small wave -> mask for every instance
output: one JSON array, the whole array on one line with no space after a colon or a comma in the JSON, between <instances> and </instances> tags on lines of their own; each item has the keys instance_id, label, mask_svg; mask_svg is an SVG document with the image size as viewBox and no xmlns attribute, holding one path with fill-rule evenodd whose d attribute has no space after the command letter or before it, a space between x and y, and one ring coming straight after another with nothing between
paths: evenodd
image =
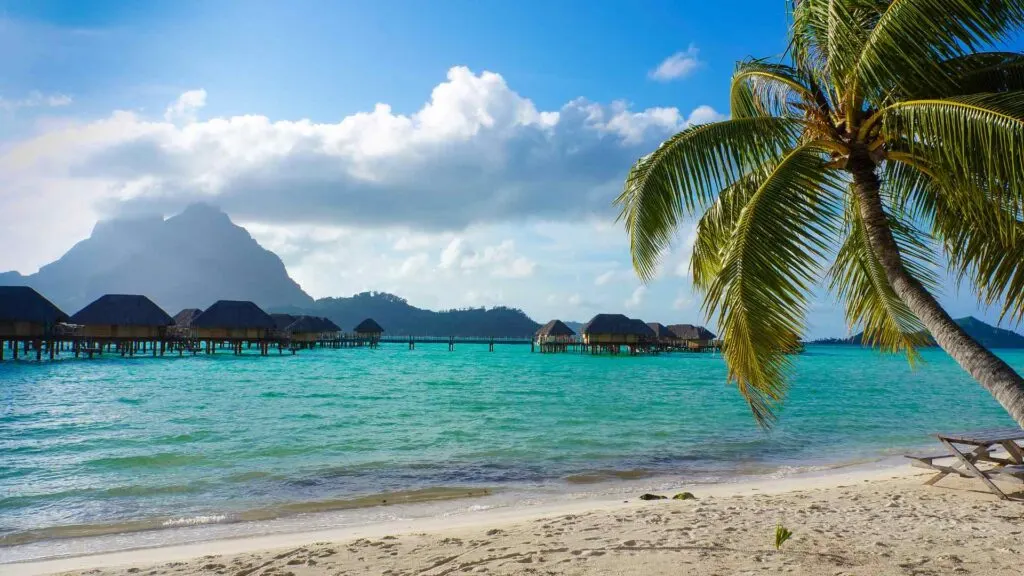
<instances>
[{"instance_id":1,"label":"small wave","mask_svg":"<svg viewBox=\"0 0 1024 576\"><path fill-rule=\"evenodd\" d=\"M119 469L124 468L157 468L185 466L198 463L206 459L202 456L172 453L160 453L152 455L138 456L112 457L89 460L86 465L95 467Z\"/></svg>"},{"instance_id":2,"label":"small wave","mask_svg":"<svg viewBox=\"0 0 1024 576\"><path fill-rule=\"evenodd\" d=\"M633 470L599 470L576 474L565 477L566 482L570 484L588 484L601 483L616 480L633 480L651 477L655 475L653 471L642 469L637 469Z\"/></svg>"},{"instance_id":3,"label":"small wave","mask_svg":"<svg viewBox=\"0 0 1024 576\"><path fill-rule=\"evenodd\" d=\"M192 526L208 524L216 524L225 522L228 518L226 515L204 515L202 516L173 518L163 521L161 526L166 527L175 527Z\"/></svg>"},{"instance_id":4,"label":"small wave","mask_svg":"<svg viewBox=\"0 0 1024 576\"><path fill-rule=\"evenodd\" d=\"M119 397L117 400L118 402L130 405L140 405L144 400L140 398Z\"/></svg>"}]
</instances>

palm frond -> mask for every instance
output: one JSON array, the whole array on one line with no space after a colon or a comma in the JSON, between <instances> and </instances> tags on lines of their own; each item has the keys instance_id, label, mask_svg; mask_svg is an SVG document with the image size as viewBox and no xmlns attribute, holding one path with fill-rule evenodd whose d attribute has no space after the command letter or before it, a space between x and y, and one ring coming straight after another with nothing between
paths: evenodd
<instances>
[{"instance_id":1,"label":"palm frond","mask_svg":"<svg viewBox=\"0 0 1024 576\"><path fill-rule=\"evenodd\" d=\"M799 117L803 115L799 105L814 106L816 97L804 78L792 67L760 60L748 60L739 63L733 76L730 91L730 102L732 117L737 118L761 116L780 116Z\"/></svg>"},{"instance_id":2,"label":"palm frond","mask_svg":"<svg viewBox=\"0 0 1024 576\"><path fill-rule=\"evenodd\" d=\"M872 248L861 216L858 197L852 194L848 196L847 217L847 237L837 253L835 262L829 271L829 290L843 301L848 325L862 327L864 343L891 352L905 352L912 364L920 358L916 348L927 343L925 328L894 291L876 254ZM890 215L889 222L907 271L931 290L938 284L935 273L934 248L925 236L911 224Z\"/></svg>"},{"instance_id":3,"label":"palm frond","mask_svg":"<svg viewBox=\"0 0 1024 576\"><path fill-rule=\"evenodd\" d=\"M1024 54L1009 52L980 52L942 62L942 67L946 70L952 84L949 89L939 94L935 93L912 95L913 99L933 97L950 97L960 95L965 95L1019 91L1024 90Z\"/></svg>"},{"instance_id":4,"label":"palm frond","mask_svg":"<svg viewBox=\"0 0 1024 576\"><path fill-rule=\"evenodd\" d=\"M799 146L779 162L763 180L742 209L722 258L720 271L708 287L704 309L710 317L716 315L726 344L723 353L727 362L729 379L736 384L759 424L766 427L773 423L775 410L783 398L790 361L786 353L795 347L804 328L804 318L808 293L820 274L823 259L831 240L837 234L840 221L842 183L837 173L828 167L827 148L813 142Z\"/></svg>"},{"instance_id":5,"label":"palm frond","mask_svg":"<svg viewBox=\"0 0 1024 576\"><path fill-rule=\"evenodd\" d=\"M915 219L932 222L933 234L942 243L949 260L950 270L956 274L958 283L969 282L981 303L988 306L1001 304L1001 318L1016 322L1024 321L1024 224L1019 208L984 189L984 179L969 181L953 180L941 166L931 165L921 158L901 158L901 161L887 161L886 172L889 189L894 190L897 206L902 202L913 207L910 213Z\"/></svg>"},{"instance_id":6,"label":"palm frond","mask_svg":"<svg viewBox=\"0 0 1024 576\"><path fill-rule=\"evenodd\" d=\"M764 179L770 175L775 165L774 163L753 170L721 192L714 202L705 212L697 223L695 240L690 262L694 288L705 293L721 270L724 253L732 237L735 225L748 201L756 192Z\"/></svg>"},{"instance_id":7,"label":"palm frond","mask_svg":"<svg viewBox=\"0 0 1024 576\"><path fill-rule=\"evenodd\" d=\"M979 186L1002 201L1007 201L1019 206L1024 204L1024 93L1015 92L1003 94L988 94L946 99L918 100L897 103L885 108L874 117L882 122L881 136L891 147L904 149L911 155L922 158L948 175L948 182L962 186ZM871 130L871 122L864 124L863 130Z\"/></svg>"},{"instance_id":8,"label":"palm frond","mask_svg":"<svg viewBox=\"0 0 1024 576\"><path fill-rule=\"evenodd\" d=\"M989 306L1001 303L1001 318L1019 323L1024 317L1024 225L1019 216L998 203L975 194L971 202L959 202L955 195L939 195L934 199L935 207L934 226L937 234L941 237L950 260L951 270L955 272L959 282L969 281L982 304Z\"/></svg>"},{"instance_id":9,"label":"palm frond","mask_svg":"<svg viewBox=\"0 0 1024 576\"><path fill-rule=\"evenodd\" d=\"M886 95L895 90L901 93L915 93L931 89L933 93L944 94L954 86L942 62L972 54L979 49L1004 41L1024 24L1024 3L1004 0L892 0L874 26L850 72L856 80L858 88L877 105L883 105Z\"/></svg>"},{"instance_id":10,"label":"palm frond","mask_svg":"<svg viewBox=\"0 0 1024 576\"><path fill-rule=\"evenodd\" d=\"M800 0L793 9L793 39L796 59L798 63L815 77L827 78L838 91L844 91L851 70L854 66L868 37L884 10L882 0Z\"/></svg>"},{"instance_id":11,"label":"palm frond","mask_svg":"<svg viewBox=\"0 0 1024 576\"><path fill-rule=\"evenodd\" d=\"M711 202L717 193L737 180L753 166L757 166L769 159L779 157L793 146L803 124L798 120L770 117L736 119L690 127L666 141L654 152L638 161L630 171L623 191L614 203L620 207L619 221L623 222L629 235L632 259L636 272L645 281L653 277L664 250L670 245L680 222Z\"/></svg>"}]
</instances>

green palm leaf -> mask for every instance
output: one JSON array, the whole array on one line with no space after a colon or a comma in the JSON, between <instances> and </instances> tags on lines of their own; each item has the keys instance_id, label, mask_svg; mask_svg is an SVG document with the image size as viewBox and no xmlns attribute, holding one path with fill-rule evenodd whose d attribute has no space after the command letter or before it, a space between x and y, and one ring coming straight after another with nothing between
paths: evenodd
<instances>
[{"instance_id":1,"label":"green palm leaf","mask_svg":"<svg viewBox=\"0 0 1024 576\"><path fill-rule=\"evenodd\" d=\"M623 191L615 202L620 208L619 221L623 221L629 234L634 266L642 279L647 280L653 277L660 257L671 242L680 221L712 201L715 194L741 177L748 169L780 155L793 144L802 126L800 121L784 118L761 117L738 119L690 127L664 143L656 151L637 162L630 172Z\"/></svg>"},{"instance_id":2,"label":"green palm leaf","mask_svg":"<svg viewBox=\"0 0 1024 576\"><path fill-rule=\"evenodd\" d=\"M859 200L851 194L847 211L847 237L837 253L835 262L829 271L830 282L829 289L840 299L845 302L847 323L851 326L862 326L865 343L892 352L905 352L913 364L918 358L917 347L926 344L924 327L905 303L900 300L889 282L874 250L871 246L860 213ZM890 225L901 249L904 261L912 275L933 290L936 285L934 248L928 240L908 222L890 216Z\"/></svg>"},{"instance_id":3,"label":"green palm leaf","mask_svg":"<svg viewBox=\"0 0 1024 576\"><path fill-rule=\"evenodd\" d=\"M740 118L760 116L780 116L801 117L804 113L800 108L801 103L813 104L816 98L813 91L795 69L786 65L769 63L763 60L748 60L738 64L732 80L730 92L731 111L734 118Z\"/></svg>"},{"instance_id":4,"label":"green palm leaf","mask_svg":"<svg viewBox=\"0 0 1024 576\"><path fill-rule=\"evenodd\" d=\"M720 272L725 251L728 246L737 222L744 208L763 182L777 166L773 163L754 170L721 192L716 200L705 212L698 222L696 230L696 236L690 262L694 288L705 293Z\"/></svg>"},{"instance_id":5,"label":"green palm leaf","mask_svg":"<svg viewBox=\"0 0 1024 576\"><path fill-rule=\"evenodd\" d=\"M838 174L828 168L828 149L817 143L803 144L791 152L767 175L742 209L722 258L721 270L708 287L705 308L709 315L716 315L726 345L723 351L728 367L729 378L747 401L756 420L765 427L774 420L776 408L784 396L786 376L790 363L786 352L794 349L804 328L803 321L808 292L817 279L830 239L835 237L839 224L841 184Z\"/></svg>"},{"instance_id":6,"label":"green palm leaf","mask_svg":"<svg viewBox=\"0 0 1024 576\"><path fill-rule=\"evenodd\" d=\"M952 81L950 89L938 94L934 92L910 95L912 99L925 98L938 96L945 97L960 95L1007 92L1024 90L1024 55L1010 52L986 52L971 54L944 62L942 66Z\"/></svg>"},{"instance_id":7,"label":"green palm leaf","mask_svg":"<svg viewBox=\"0 0 1024 576\"><path fill-rule=\"evenodd\" d=\"M894 104L880 111L877 117L883 125L881 137L948 173L950 182L964 186L977 185L1019 205L1024 203L1024 94L1015 92L1003 94L988 94L945 99L907 101ZM872 129L872 124L867 124L861 129L862 135Z\"/></svg>"},{"instance_id":8,"label":"green palm leaf","mask_svg":"<svg viewBox=\"0 0 1024 576\"><path fill-rule=\"evenodd\" d=\"M885 10L871 30L850 73L857 82L858 89L881 106L886 95L896 88L905 93L914 93L926 88L942 92L954 87L942 62L976 52L979 47L1000 43L1024 24L1024 4L1016 1L996 0L895 0L888 2Z\"/></svg>"}]
</instances>

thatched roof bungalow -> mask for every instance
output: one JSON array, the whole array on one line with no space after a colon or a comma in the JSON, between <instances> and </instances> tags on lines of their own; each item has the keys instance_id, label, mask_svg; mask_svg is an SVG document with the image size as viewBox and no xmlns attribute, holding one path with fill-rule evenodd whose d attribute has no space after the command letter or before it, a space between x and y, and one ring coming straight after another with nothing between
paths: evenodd
<instances>
[{"instance_id":1,"label":"thatched roof bungalow","mask_svg":"<svg viewBox=\"0 0 1024 576\"><path fill-rule=\"evenodd\" d=\"M561 320L556 319L550 321L535 332L535 341L541 344L554 343L568 343L574 340L576 333Z\"/></svg>"},{"instance_id":2,"label":"thatched roof bungalow","mask_svg":"<svg viewBox=\"0 0 1024 576\"><path fill-rule=\"evenodd\" d=\"M289 326L295 322L300 317L282 313L271 313L270 315L275 323L276 330L281 331L287 331Z\"/></svg>"},{"instance_id":3,"label":"thatched roof bungalow","mask_svg":"<svg viewBox=\"0 0 1024 576\"><path fill-rule=\"evenodd\" d=\"M682 344L692 348L701 348L713 346L716 335L702 326L697 326L689 324L678 324L669 326L669 330L671 330Z\"/></svg>"},{"instance_id":4,"label":"thatched roof bungalow","mask_svg":"<svg viewBox=\"0 0 1024 576\"><path fill-rule=\"evenodd\" d=\"M168 327L175 324L174 319L147 297L140 295L109 294L100 297L69 318L69 323L82 326L82 335L89 338L102 339L155 340L164 338Z\"/></svg>"},{"instance_id":5,"label":"thatched roof bungalow","mask_svg":"<svg viewBox=\"0 0 1024 576\"><path fill-rule=\"evenodd\" d=\"M354 333L360 336L376 337L378 338L383 334L384 330L378 323L371 318L367 318L358 324L354 329Z\"/></svg>"},{"instance_id":6,"label":"thatched roof bungalow","mask_svg":"<svg viewBox=\"0 0 1024 576\"><path fill-rule=\"evenodd\" d=\"M631 319L621 314L597 314L581 328L585 344L636 344L653 339L653 331L640 320Z\"/></svg>"},{"instance_id":7,"label":"thatched roof bungalow","mask_svg":"<svg viewBox=\"0 0 1024 576\"><path fill-rule=\"evenodd\" d=\"M666 325L656 322L651 322L646 324L652 331L657 342L661 344L671 344L677 342L678 338L675 333L670 330Z\"/></svg>"},{"instance_id":8,"label":"thatched roof bungalow","mask_svg":"<svg viewBox=\"0 0 1024 576\"><path fill-rule=\"evenodd\" d=\"M248 301L219 300L192 321L192 325L198 338L210 339L261 340L266 338L269 332L276 329L276 323L272 317L252 302Z\"/></svg>"},{"instance_id":9,"label":"thatched roof bungalow","mask_svg":"<svg viewBox=\"0 0 1024 576\"><path fill-rule=\"evenodd\" d=\"M340 336L340 333L343 331L341 327L331 320L325 317L326 318L322 318L325 324L327 332L335 336Z\"/></svg>"},{"instance_id":10,"label":"thatched roof bungalow","mask_svg":"<svg viewBox=\"0 0 1024 576\"><path fill-rule=\"evenodd\" d=\"M308 342L315 342L321 340L330 339L336 337L340 329L337 325L325 318L320 317L303 315L296 318L294 322L286 328L293 341Z\"/></svg>"},{"instance_id":11,"label":"thatched roof bungalow","mask_svg":"<svg viewBox=\"0 0 1024 576\"><path fill-rule=\"evenodd\" d=\"M630 321L633 325L636 332L639 337L641 342L654 342L657 338L655 331L646 323L640 319L630 319Z\"/></svg>"},{"instance_id":12,"label":"thatched roof bungalow","mask_svg":"<svg viewBox=\"0 0 1024 576\"><path fill-rule=\"evenodd\" d=\"M35 290L25 286L0 286L0 339L25 339L40 338L52 335L55 327L59 323L67 321L68 315Z\"/></svg>"}]
</instances>

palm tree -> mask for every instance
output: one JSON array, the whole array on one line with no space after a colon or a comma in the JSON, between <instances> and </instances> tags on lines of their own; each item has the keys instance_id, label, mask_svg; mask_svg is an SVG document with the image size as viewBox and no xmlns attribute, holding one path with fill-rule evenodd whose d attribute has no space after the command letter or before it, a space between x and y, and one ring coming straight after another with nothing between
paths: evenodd
<instances>
[{"instance_id":1,"label":"palm tree","mask_svg":"<svg viewBox=\"0 0 1024 576\"><path fill-rule=\"evenodd\" d=\"M785 392L790 351L802 333L809 294L819 281L844 302L847 324L863 326L866 341L885 350L904 351L913 364L926 327L940 345L1024 426L1024 381L1012 368L967 335L932 296L943 263L963 281L971 284L984 304L1002 302L1002 317L1018 323L1024 316L1024 54L991 51L1024 28L1024 0L791 0L791 44L782 63L753 59L738 63L730 88L731 119L687 128L635 163L616 203L628 233L634 268L644 282L651 279L684 220L696 219L696 239L691 260L694 287L705 295L704 312L717 319L724 338L728 373L761 425L770 426Z\"/></svg>"}]
</instances>

